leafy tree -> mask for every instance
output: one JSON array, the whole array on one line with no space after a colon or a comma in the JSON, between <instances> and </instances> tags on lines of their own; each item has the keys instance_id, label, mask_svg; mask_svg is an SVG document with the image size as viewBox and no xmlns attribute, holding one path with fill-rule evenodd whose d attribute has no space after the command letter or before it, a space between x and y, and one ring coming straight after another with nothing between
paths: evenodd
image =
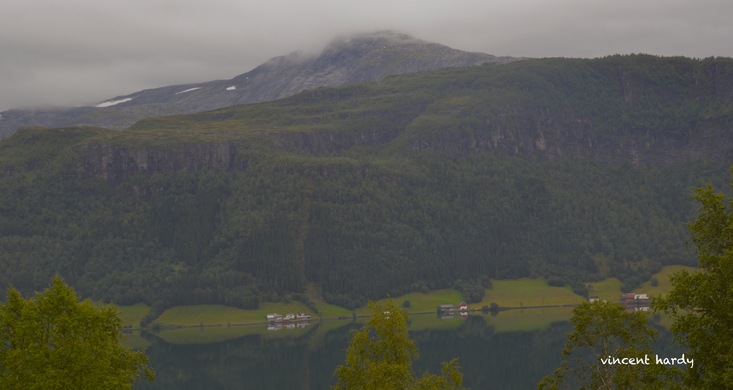
<instances>
[{"instance_id":1,"label":"leafy tree","mask_svg":"<svg viewBox=\"0 0 733 390\"><path fill-rule=\"evenodd\" d=\"M460 291L468 303L474 303L481 302L485 294L485 290L484 283L480 281L472 280L458 280L455 284L455 288ZM490 287L490 280L488 283Z\"/></svg>"},{"instance_id":2,"label":"leafy tree","mask_svg":"<svg viewBox=\"0 0 733 390\"><path fill-rule=\"evenodd\" d=\"M675 371L655 363L650 343L656 332L648 326L646 314L642 312L626 312L625 308L619 304L597 301L593 303L584 303L574 308L571 320L574 330L569 335L563 352L564 360L553 374L543 379L538 385L538 389L650 389L669 388L669 384L664 383L663 379L671 379ZM614 364L603 360L610 358L644 358L648 355L650 365Z\"/></svg>"},{"instance_id":3,"label":"leafy tree","mask_svg":"<svg viewBox=\"0 0 733 390\"><path fill-rule=\"evenodd\" d=\"M497 303L493 302L492 301L489 307L489 311L490 311L495 314L498 313L499 309L499 305Z\"/></svg>"},{"instance_id":4,"label":"leafy tree","mask_svg":"<svg viewBox=\"0 0 733 390\"><path fill-rule=\"evenodd\" d=\"M697 250L699 261L699 270L695 272L680 271L671 278L673 287L671 292L661 299L655 301L655 308L672 315L674 319L672 329L678 341L688 348L689 354L695 359L695 364L685 372L684 383L692 388L705 389L733 388L733 345L729 341L733 339L733 268L733 201L724 199L723 194L715 193L711 185L696 190L695 198L701 205L696 219L688 225L691 233L692 240Z\"/></svg>"},{"instance_id":5,"label":"leafy tree","mask_svg":"<svg viewBox=\"0 0 733 390\"><path fill-rule=\"evenodd\" d=\"M0 306L0 388L89 389L130 389L137 378L153 379L153 372L147 365L147 356L142 352L132 351L121 345L123 323L116 308L110 306L96 307L89 300L81 302L73 290L57 275L43 294L37 293L35 298L23 299L17 290L9 288L6 302Z\"/></svg>"},{"instance_id":6,"label":"leafy tree","mask_svg":"<svg viewBox=\"0 0 733 390\"><path fill-rule=\"evenodd\" d=\"M355 332L347 353L345 365L339 366L334 374L339 380L334 390L352 390L356 389L367 390L403 390L408 389L435 390L462 389L462 374L456 358L443 365L441 375L427 373L417 379L412 370L412 361L418 357L418 351L413 340L409 337L407 329L408 315L390 300L385 303L369 302L371 317L363 328Z\"/></svg>"}]
</instances>

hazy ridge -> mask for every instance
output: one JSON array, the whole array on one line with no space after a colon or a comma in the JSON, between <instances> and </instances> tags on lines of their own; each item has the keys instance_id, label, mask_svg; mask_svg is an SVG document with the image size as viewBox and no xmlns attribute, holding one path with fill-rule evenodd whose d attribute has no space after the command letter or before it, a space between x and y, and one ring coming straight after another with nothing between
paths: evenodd
<instances>
[{"instance_id":1,"label":"hazy ridge","mask_svg":"<svg viewBox=\"0 0 733 390\"><path fill-rule=\"evenodd\" d=\"M685 245L687 221L694 213L691 189L711 181L721 188L727 182L733 147L733 60L721 58L698 60L637 55L593 59L546 59L385 77L379 82L308 91L273 102L232 107L198 114L146 119L124 132L84 127L24 130L0 143L0 217L0 281L28 291L42 287L53 272L59 272L83 294L124 303L144 301L159 307L188 303L220 303L254 308L262 299L301 298L308 284L317 286L328 301L350 307L361 305L365 299L428 288L478 284L482 278L544 277L582 292L587 281L616 275L630 289L665 264L694 263L694 253Z\"/></svg>"}]
</instances>

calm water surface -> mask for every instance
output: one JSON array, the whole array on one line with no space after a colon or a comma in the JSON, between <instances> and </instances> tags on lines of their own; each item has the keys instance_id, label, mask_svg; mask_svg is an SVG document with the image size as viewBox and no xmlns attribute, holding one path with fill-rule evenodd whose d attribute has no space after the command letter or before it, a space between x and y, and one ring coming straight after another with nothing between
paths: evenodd
<instances>
[{"instance_id":1,"label":"calm water surface","mask_svg":"<svg viewBox=\"0 0 733 390\"><path fill-rule=\"evenodd\" d=\"M351 330L362 326L349 321L338 323L331 322L315 323L305 329L267 331L266 327L185 329L180 331L165 331L157 335L143 335L148 345L147 353L157 373L155 383L137 383L137 389L327 389L335 383L332 371L344 361ZM440 320L433 316L413 316L410 335L416 342L421 355L415 365L416 372L439 372L441 363L458 356L464 375L464 384L471 389L534 389L538 381L558 366L569 325L569 308L563 311L529 310L513 313L503 312L496 316L471 316L467 319Z\"/></svg>"}]
</instances>

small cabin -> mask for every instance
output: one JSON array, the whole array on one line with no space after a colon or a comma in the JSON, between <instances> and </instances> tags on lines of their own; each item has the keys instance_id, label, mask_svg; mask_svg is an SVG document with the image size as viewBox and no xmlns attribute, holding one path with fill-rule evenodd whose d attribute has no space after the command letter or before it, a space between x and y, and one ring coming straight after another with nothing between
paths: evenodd
<instances>
[{"instance_id":1,"label":"small cabin","mask_svg":"<svg viewBox=\"0 0 733 390\"><path fill-rule=\"evenodd\" d=\"M271 313L266 316L268 322L281 322L283 319L282 315L275 313Z\"/></svg>"},{"instance_id":2,"label":"small cabin","mask_svg":"<svg viewBox=\"0 0 733 390\"><path fill-rule=\"evenodd\" d=\"M634 300L637 294L633 293L629 293L625 294L622 294L621 297L621 301L630 301Z\"/></svg>"},{"instance_id":3,"label":"small cabin","mask_svg":"<svg viewBox=\"0 0 733 390\"><path fill-rule=\"evenodd\" d=\"M299 321L309 321L311 320L311 316L304 313L299 313L301 314L296 314L296 320Z\"/></svg>"},{"instance_id":4,"label":"small cabin","mask_svg":"<svg viewBox=\"0 0 733 390\"><path fill-rule=\"evenodd\" d=\"M645 293L639 293L641 294L633 293L629 293L621 295L621 301L633 301L648 300L651 298Z\"/></svg>"},{"instance_id":5,"label":"small cabin","mask_svg":"<svg viewBox=\"0 0 733 390\"><path fill-rule=\"evenodd\" d=\"M459 305L459 311L467 311L468 309L468 304L465 302L461 302Z\"/></svg>"}]
</instances>

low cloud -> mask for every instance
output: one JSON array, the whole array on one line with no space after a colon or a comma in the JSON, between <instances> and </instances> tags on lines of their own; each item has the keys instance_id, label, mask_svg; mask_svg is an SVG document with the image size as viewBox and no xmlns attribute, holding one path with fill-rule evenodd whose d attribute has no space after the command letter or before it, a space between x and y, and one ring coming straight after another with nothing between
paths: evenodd
<instances>
[{"instance_id":1,"label":"low cloud","mask_svg":"<svg viewBox=\"0 0 733 390\"><path fill-rule=\"evenodd\" d=\"M350 2L321 0L308 2L279 0L267 2L220 0L201 2L188 0L108 1L72 0L61 2L54 0L5 0L3 7L3 22L0 26L0 110L24 106L90 104L145 88L229 78L250 70L271 57L297 50L316 52L337 35L391 29L460 49L500 55L539 57L594 57L618 53L643 53L697 57L733 56L730 40L733 30L729 21L733 13L733 2L712 0L695 1L665 0L594 2L575 0L527 0L520 2L507 0L395 1Z\"/></svg>"}]
</instances>

